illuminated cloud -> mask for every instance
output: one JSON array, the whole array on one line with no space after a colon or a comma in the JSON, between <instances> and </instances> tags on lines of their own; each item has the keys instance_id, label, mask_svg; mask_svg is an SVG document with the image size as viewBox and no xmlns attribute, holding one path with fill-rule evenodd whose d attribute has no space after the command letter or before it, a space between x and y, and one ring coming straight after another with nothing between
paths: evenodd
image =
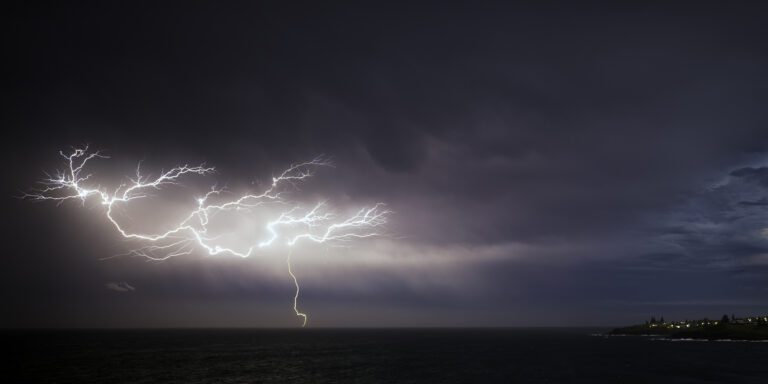
<instances>
[{"instance_id":1,"label":"illuminated cloud","mask_svg":"<svg viewBox=\"0 0 768 384\"><path fill-rule=\"evenodd\" d=\"M77 199L83 204L94 197L104 208L106 217L122 237L147 244L124 254L142 257L152 261L162 261L200 251L212 256L221 254L246 258L258 253L264 248L283 246L290 248L301 242L331 245L344 245L354 240L382 236L381 228L390 212L380 203L359 209L350 215L342 216L330 210L325 200L307 207L286 198L288 189L312 176L314 168L331 166L330 162L322 158L292 165L278 175L273 177L270 185L260 193L247 193L234 198L222 198L226 190L214 187L196 200L196 204L182 220L164 231L129 230L114 211L121 209L130 209L129 203L151 198L155 192L169 186L178 185L183 177L192 175L205 176L215 172L214 167L182 165L172 168L155 177L142 175L139 164L133 177L113 188L104 187L94 181L94 175L85 171L91 160L110 158L97 151L89 151L87 146L60 154L66 161L66 168L53 176L49 175L39 183L43 186L23 196L33 201L52 201L60 203ZM236 227L244 216L251 224L246 231L235 232L234 237L239 237L236 246L226 242L227 237L233 237L233 233L216 230L216 222L222 217L225 222L233 219ZM286 258L287 270L295 285L294 310L306 326L307 316L296 308L300 289L299 283L291 268L290 249ZM133 290L128 284L109 286L116 290ZM254 231L253 222L259 229Z\"/></svg>"}]
</instances>

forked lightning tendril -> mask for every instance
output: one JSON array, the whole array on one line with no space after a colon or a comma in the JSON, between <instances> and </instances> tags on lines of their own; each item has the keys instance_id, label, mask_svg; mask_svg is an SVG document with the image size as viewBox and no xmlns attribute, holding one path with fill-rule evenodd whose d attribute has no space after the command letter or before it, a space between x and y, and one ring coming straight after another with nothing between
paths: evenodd
<instances>
[{"instance_id":1,"label":"forked lightning tendril","mask_svg":"<svg viewBox=\"0 0 768 384\"><path fill-rule=\"evenodd\" d=\"M288 255L286 261L288 272L293 280L295 287L295 293L293 301L293 308L295 313L297 317L302 317L303 319L302 327L305 327L307 322L307 314L303 313L298 310L298 299L300 292L300 287L298 281L296 277L292 271L290 258L291 256L291 252L289 248Z\"/></svg>"},{"instance_id":2,"label":"forked lightning tendril","mask_svg":"<svg viewBox=\"0 0 768 384\"><path fill-rule=\"evenodd\" d=\"M160 233L138 232L126 229L114 215L114 208L136 200L151 197L150 192L171 185L177 185L182 177L190 175L205 176L215 172L214 167L185 165L175 167L153 178L141 174L140 163L134 176L113 189L91 184L92 174L85 172L86 165L93 159L110 158L97 151L90 152L87 147L75 148L69 153L59 152L68 164L65 169L40 181L41 187L24 194L23 198L39 201L51 200L60 203L70 200L78 199L84 204L88 198L96 198L105 208L106 217L123 237L145 242L144 246L126 253L158 261L182 255L188 255L199 249L210 255L227 254L248 258L262 248L283 244L290 247L303 240L318 243L334 243L382 235L380 230L390 212L380 203L359 210L349 217L342 218L328 210L326 202L322 201L309 208L288 201L285 197L286 188L311 177L315 168L331 165L326 159L319 157L307 162L292 165L277 176L273 177L268 187L259 194L247 194L228 200L222 198L224 190L215 187L197 200L196 205L183 219L170 229ZM279 207L278 211L261 209L259 215L273 215L272 219L266 221L264 233L249 233L244 240L245 246L238 248L224 245L216 241L222 237L208 232L211 217L221 212L252 213L257 209ZM295 285L294 310L297 316L303 318L303 327L307 322L307 315L298 311L297 304L300 290L298 281L292 270L289 252L287 259L288 271Z\"/></svg>"}]
</instances>

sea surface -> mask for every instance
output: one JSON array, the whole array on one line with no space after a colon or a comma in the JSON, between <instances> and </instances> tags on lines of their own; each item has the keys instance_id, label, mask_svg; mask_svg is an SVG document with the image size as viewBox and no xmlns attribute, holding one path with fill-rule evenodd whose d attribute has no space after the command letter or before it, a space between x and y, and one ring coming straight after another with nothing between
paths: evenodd
<instances>
[{"instance_id":1,"label":"sea surface","mask_svg":"<svg viewBox=\"0 0 768 384\"><path fill-rule=\"evenodd\" d=\"M274 330L72 330L68 331L2 331L3 347L4 383L304 383L764 383L768 383L768 343L750 342L667 341L649 337L607 337L594 335L607 329L515 329L426 329L338 330L316 329Z\"/></svg>"}]
</instances>

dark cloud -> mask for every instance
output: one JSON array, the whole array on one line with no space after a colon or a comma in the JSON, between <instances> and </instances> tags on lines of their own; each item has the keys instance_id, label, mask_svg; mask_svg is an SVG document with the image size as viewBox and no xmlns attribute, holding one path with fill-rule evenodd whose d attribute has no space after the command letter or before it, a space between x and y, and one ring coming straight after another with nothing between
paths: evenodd
<instances>
[{"instance_id":1,"label":"dark cloud","mask_svg":"<svg viewBox=\"0 0 768 384\"><path fill-rule=\"evenodd\" d=\"M738 204L746 206L768 206L768 198L764 198L754 201L742 201L738 202Z\"/></svg>"},{"instance_id":2,"label":"dark cloud","mask_svg":"<svg viewBox=\"0 0 768 384\"><path fill-rule=\"evenodd\" d=\"M745 167L733 171L729 174L735 177L742 178L749 182L755 183L763 187L768 187L768 167Z\"/></svg>"},{"instance_id":3,"label":"dark cloud","mask_svg":"<svg viewBox=\"0 0 768 384\"><path fill-rule=\"evenodd\" d=\"M311 188L344 203L386 201L396 213L390 226L404 243L429 247L497 248L520 243L527 249L500 256L491 270L470 261L458 269L488 277L491 287L482 294L498 298L516 288L527 291L526 300L557 304L557 293L567 289L573 302L595 305L583 318L600 318L600 301L662 302L664 290L682 289L678 301L707 299L688 287L743 278L758 290L764 287L750 273L763 276L768 170L763 157L767 150L768 50L763 41L767 31L759 5L574 4L342 5L297 2L220 4L13 4L4 16L3 37L12 68L2 92L5 132L14 132L1 156L7 166L2 189L4 196L16 196L45 170L53 168L59 148L87 142L110 151L117 168L143 158L150 169L180 162L206 161L218 167L218 179L235 187L251 186L285 164L322 154L332 156L338 167ZM64 313L61 302L88 303L103 281L140 281L143 292L173 268L147 268L126 277L129 262L120 268L96 262L101 256L119 253L122 245L96 235L102 226L77 206L57 209L7 198L3 205L8 218L2 226L13 244L1 280L17 325L41 313ZM397 278L372 280L388 303L416 307L440 294L402 288ZM186 266L166 284L153 285L159 290L182 291L203 305L211 298L198 293L203 272ZM664 287L644 295L638 286L663 273ZM14 289L29 279L40 281L29 301ZM466 299L490 311L477 320L494 319L492 299ZM224 290L215 300L255 294L247 289ZM275 282L256 282L258 292L272 292ZM722 302L745 292L725 287ZM502 257L535 259L523 267ZM558 285L547 274L558 265ZM530 288L509 283L520 277ZM339 304L350 296L332 296ZM599 292L614 291L617 297L607 297ZM616 309L616 319L630 312Z\"/></svg>"},{"instance_id":4,"label":"dark cloud","mask_svg":"<svg viewBox=\"0 0 768 384\"><path fill-rule=\"evenodd\" d=\"M426 157L426 146L422 134L418 128L406 122L391 123L388 127L373 130L365 139L366 148L375 161L382 167L387 170L396 172L413 171L417 170Z\"/></svg>"},{"instance_id":5,"label":"dark cloud","mask_svg":"<svg viewBox=\"0 0 768 384\"><path fill-rule=\"evenodd\" d=\"M733 271L753 268L760 271L768 253L768 215L765 211L765 187L762 182L760 167L742 167L727 173L730 177L713 187L691 195L688 202L667 213L665 221L672 224L678 230L670 230L666 227L658 229L665 247L684 251L689 259L688 264L696 267L722 269ZM670 257L667 262L676 263L675 258Z\"/></svg>"}]
</instances>

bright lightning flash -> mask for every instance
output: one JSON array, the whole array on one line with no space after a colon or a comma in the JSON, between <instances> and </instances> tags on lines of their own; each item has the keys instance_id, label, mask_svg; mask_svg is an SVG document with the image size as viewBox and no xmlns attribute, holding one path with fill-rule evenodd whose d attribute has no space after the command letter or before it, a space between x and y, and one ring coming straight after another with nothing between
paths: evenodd
<instances>
[{"instance_id":1,"label":"bright lightning flash","mask_svg":"<svg viewBox=\"0 0 768 384\"><path fill-rule=\"evenodd\" d=\"M230 200L223 200L224 190L212 187L210 191L196 201L196 206L175 226L165 232L155 233L144 233L127 230L114 215L115 208L133 201L150 197L152 191L160 190L165 186L178 185L181 178L194 175L205 176L215 172L214 167L182 165L163 172L157 177L143 176L138 165L134 176L113 189L91 184L92 174L83 172L90 160L109 157L97 151L89 151L87 146L83 148L75 148L69 153L59 152L67 164L65 169L40 181L42 187L25 194L24 198L37 201L54 201L62 203L68 200L80 200L83 204L93 197L105 207L105 215L120 235L129 239L133 239L146 243L142 247L132 250L127 254L159 261L182 255L188 255L199 249L211 255L228 254L245 258L255 254L261 248L285 245L290 247L303 240L316 243L332 244L382 235L381 229L390 213L381 202L362 209L347 217L342 217L328 210L326 202L322 201L309 208L290 202L286 199L286 189L312 176L314 168L332 165L327 160L320 158L292 165L277 176L273 177L270 186L258 194L249 193ZM264 234L253 233L246 235L243 247L224 246L219 240L222 234L213 235L209 225L212 217L220 212L235 212L239 214L253 214L257 211L262 216L271 214L273 218L266 221ZM295 285L294 310L297 316L303 318L303 327L307 322L307 315L298 310L299 282L291 270L290 249L286 260L288 271ZM278 207L277 211L264 209L268 207Z\"/></svg>"}]
</instances>

